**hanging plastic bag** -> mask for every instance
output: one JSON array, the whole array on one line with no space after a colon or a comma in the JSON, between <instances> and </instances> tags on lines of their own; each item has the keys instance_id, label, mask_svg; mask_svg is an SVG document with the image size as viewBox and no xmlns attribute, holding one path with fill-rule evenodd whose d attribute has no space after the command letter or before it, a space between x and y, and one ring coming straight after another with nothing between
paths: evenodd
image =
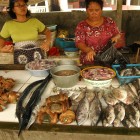
<instances>
[{"instance_id":1,"label":"hanging plastic bag","mask_svg":"<svg viewBox=\"0 0 140 140\"><path fill-rule=\"evenodd\" d=\"M104 65L120 64L126 64L130 63L129 58L126 57L114 47L114 43L112 43L111 39L107 44L103 49L103 50L98 53L95 58L96 62L100 63Z\"/></svg>"}]
</instances>

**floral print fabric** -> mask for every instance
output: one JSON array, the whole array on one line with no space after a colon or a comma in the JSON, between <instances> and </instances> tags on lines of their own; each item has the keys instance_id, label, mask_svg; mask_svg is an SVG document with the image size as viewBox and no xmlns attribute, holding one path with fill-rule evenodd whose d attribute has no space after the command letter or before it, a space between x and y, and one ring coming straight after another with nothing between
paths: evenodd
<instances>
[{"instance_id":1,"label":"floral print fabric","mask_svg":"<svg viewBox=\"0 0 140 140\"><path fill-rule=\"evenodd\" d=\"M75 38L76 36L75 41L77 47L78 43L84 43L89 47L90 47L97 53L103 49L103 48L107 43L110 39L119 33L119 31L117 27L115 22L110 18L108 17L104 17L104 21L103 24L98 27L93 27L86 22L86 20L80 22L77 26L75 32ZM84 64L89 64L94 62L87 62L85 59L86 54L82 52L80 58L81 63Z\"/></svg>"}]
</instances>

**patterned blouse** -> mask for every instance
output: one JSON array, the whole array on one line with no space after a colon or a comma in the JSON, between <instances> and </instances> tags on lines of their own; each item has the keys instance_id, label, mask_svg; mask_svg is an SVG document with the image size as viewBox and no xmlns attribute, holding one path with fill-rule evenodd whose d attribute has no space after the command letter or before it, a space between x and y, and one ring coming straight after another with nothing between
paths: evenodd
<instances>
[{"instance_id":1,"label":"patterned blouse","mask_svg":"<svg viewBox=\"0 0 140 140\"><path fill-rule=\"evenodd\" d=\"M86 20L81 21L77 26L75 32L75 38L76 36L75 41L77 47L78 43L84 43L89 47L90 47L97 53L103 49L103 48L107 43L110 39L119 33L119 31L117 27L115 22L110 18L108 17L104 17L104 21L103 24L98 27L93 27L86 22ZM94 62L87 62L85 59L86 54L83 52L82 51L80 58L81 63L84 64L89 64Z\"/></svg>"}]
</instances>

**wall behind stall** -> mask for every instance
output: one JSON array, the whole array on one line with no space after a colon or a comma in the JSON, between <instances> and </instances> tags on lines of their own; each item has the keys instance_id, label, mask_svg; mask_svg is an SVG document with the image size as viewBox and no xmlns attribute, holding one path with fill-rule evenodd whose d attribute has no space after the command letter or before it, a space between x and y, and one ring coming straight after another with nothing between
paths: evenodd
<instances>
[{"instance_id":1,"label":"wall behind stall","mask_svg":"<svg viewBox=\"0 0 140 140\"><path fill-rule=\"evenodd\" d=\"M73 35L74 33L74 31L76 27L77 23L86 18L86 14L85 11L74 11L70 12L57 12L45 13L39 14L41 13L37 13L31 14L35 17L36 17L42 21L47 25L48 24L57 24L58 26L58 28L66 29L70 32L69 33ZM113 18L114 20L115 18L116 11L107 11L109 12L104 12L105 17L106 16L109 16Z\"/></svg>"},{"instance_id":2,"label":"wall behind stall","mask_svg":"<svg viewBox=\"0 0 140 140\"><path fill-rule=\"evenodd\" d=\"M45 25L58 24L57 29L67 29L69 32L69 34L73 35L74 33L75 28L78 22L86 18L86 13L83 11L75 11L71 12L57 12L39 13L32 13L32 16L37 18L42 21ZM134 41L140 40L140 15L140 11L132 11L128 10L130 11L123 11L122 18L122 31L126 33L125 35L126 37L126 44L129 45L134 43ZM10 19L8 15L0 13L0 31L2 27L6 20ZM104 16L108 16L112 18L116 21L117 20L116 15L116 11L104 11L103 14Z\"/></svg>"},{"instance_id":3,"label":"wall behind stall","mask_svg":"<svg viewBox=\"0 0 140 140\"><path fill-rule=\"evenodd\" d=\"M133 44L135 41L140 41L140 15L139 17L140 13L140 10L131 10L133 11L127 10L129 11L123 11L123 15L121 16L123 16L122 21L122 29L126 34L126 41L127 45Z\"/></svg>"}]
</instances>

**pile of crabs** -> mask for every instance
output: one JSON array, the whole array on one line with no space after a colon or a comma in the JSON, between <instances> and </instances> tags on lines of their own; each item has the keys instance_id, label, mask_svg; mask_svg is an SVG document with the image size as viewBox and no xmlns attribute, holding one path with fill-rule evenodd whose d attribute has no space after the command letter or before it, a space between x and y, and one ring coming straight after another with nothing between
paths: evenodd
<instances>
[{"instance_id":1,"label":"pile of crabs","mask_svg":"<svg viewBox=\"0 0 140 140\"><path fill-rule=\"evenodd\" d=\"M8 104L11 103L16 103L17 99L18 99L19 95L17 92L13 91L12 92L12 88L13 88L15 84L15 80L11 78L5 78L2 76L0 76L0 111L2 111L6 109Z\"/></svg>"}]
</instances>

